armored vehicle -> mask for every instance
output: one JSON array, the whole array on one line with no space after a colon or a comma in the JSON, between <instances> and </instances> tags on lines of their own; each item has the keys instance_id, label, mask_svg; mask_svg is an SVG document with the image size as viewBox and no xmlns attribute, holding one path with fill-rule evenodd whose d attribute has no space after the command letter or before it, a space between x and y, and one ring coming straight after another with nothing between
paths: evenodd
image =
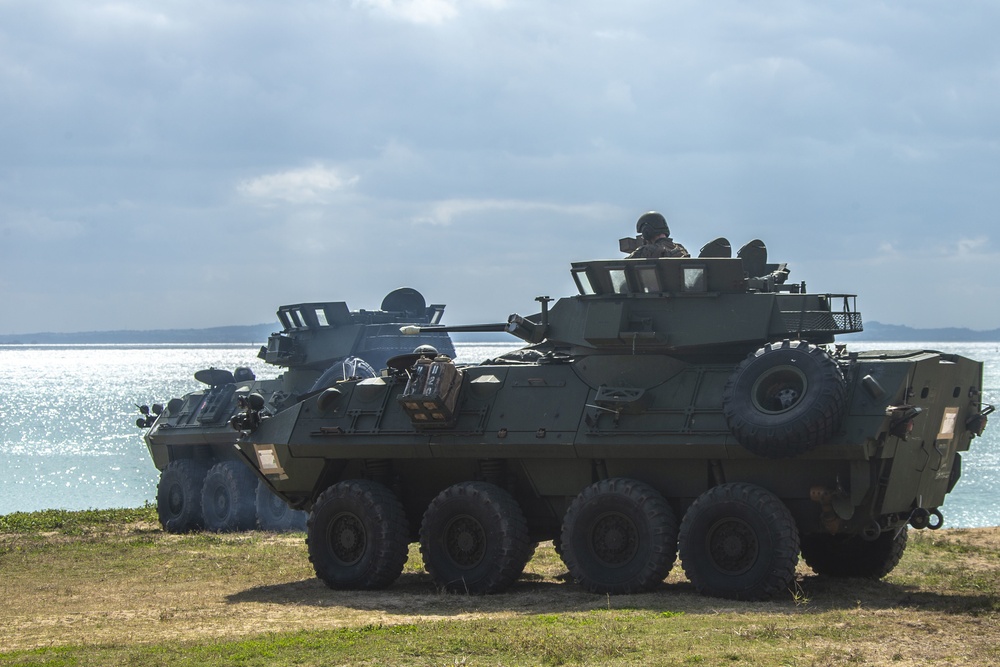
<instances>
[{"instance_id":1,"label":"armored vehicle","mask_svg":"<svg viewBox=\"0 0 1000 667\"><path fill-rule=\"evenodd\" d=\"M215 531L248 530L256 526L273 531L305 527L305 512L293 510L255 475L235 446L239 432L229 423L241 414L249 399L256 409L274 413L313 396L342 379L375 377L389 357L413 350L413 337L400 334L401 324L439 324L445 305L427 305L422 294L408 287L389 292L378 311L350 311L345 302L303 303L279 307L277 315L283 329L271 335L257 356L265 362L286 369L277 379L257 379L248 366L230 370L211 368L193 374L205 387L162 405L142 406L138 426L147 430L144 438L155 466L161 471L157 494L157 506L160 523L168 532L184 532L203 527ZM440 329L421 334L419 340L455 354L449 334Z\"/></svg>"},{"instance_id":2,"label":"armored vehicle","mask_svg":"<svg viewBox=\"0 0 1000 667\"><path fill-rule=\"evenodd\" d=\"M939 507L960 478L960 455L981 432L992 409L981 402L982 364L960 356L921 349L854 352L835 342L835 336L863 330L855 294L809 293L804 283L788 284L786 265L768 263L763 242L750 242L734 257L726 240L718 239L692 258L627 259L575 262L570 272L580 293L556 300L538 296L538 313L474 327L409 327L409 331L505 330L527 345L477 365L457 365L446 352L425 348L393 358L377 377L352 378L278 404L251 395L239 419L238 450L270 487L293 507L309 510L308 553L318 577L337 590L387 587L402 573L409 543L418 541L426 570L440 588L466 593L502 592L517 579L538 541L552 540L573 579L590 591L609 594L649 591L661 583L679 557L684 573L702 595L762 601L790 589L799 555L820 575L882 577L896 565L907 543L907 528L938 528L944 521Z\"/></svg>"}]
</instances>

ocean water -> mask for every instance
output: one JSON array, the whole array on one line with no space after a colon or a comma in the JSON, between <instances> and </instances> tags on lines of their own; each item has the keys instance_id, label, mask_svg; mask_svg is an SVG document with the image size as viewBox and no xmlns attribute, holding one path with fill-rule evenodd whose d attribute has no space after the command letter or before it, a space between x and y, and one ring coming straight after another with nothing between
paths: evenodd
<instances>
[{"instance_id":1,"label":"ocean water","mask_svg":"<svg viewBox=\"0 0 1000 667\"><path fill-rule=\"evenodd\" d=\"M257 347L241 345L31 346L0 346L0 514L53 508L70 509L133 507L154 501L158 476L134 420L139 416L135 404L162 402L202 387L192 376L196 370L210 367L229 368L249 365L260 378L274 377L281 371L256 358ZM963 477L942 508L948 527L1000 526L1000 413L981 437L974 440L970 452L963 455ZM985 402L1000 406L1000 344L996 343L849 343L849 349L935 349L985 361L984 382ZM476 362L517 347L517 341L506 343L456 343L458 362Z\"/></svg>"}]
</instances>

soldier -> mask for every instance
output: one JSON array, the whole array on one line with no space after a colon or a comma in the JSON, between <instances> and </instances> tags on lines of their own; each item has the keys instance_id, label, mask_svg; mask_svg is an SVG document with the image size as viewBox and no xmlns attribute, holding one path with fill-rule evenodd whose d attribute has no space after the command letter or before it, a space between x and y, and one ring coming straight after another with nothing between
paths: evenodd
<instances>
[{"instance_id":1,"label":"soldier","mask_svg":"<svg viewBox=\"0 0 1000 667\"><path fill-rule=\"evenodd\" d=\"M678 258L690 257L688 251L680 244L676 243L669 237L670 231L664 216L658 212L651 211L639 216L636 227L637 233L642 234L643 244L631 253L627 258L657 258L661 257Z\"/></svg>"}]
</instances>

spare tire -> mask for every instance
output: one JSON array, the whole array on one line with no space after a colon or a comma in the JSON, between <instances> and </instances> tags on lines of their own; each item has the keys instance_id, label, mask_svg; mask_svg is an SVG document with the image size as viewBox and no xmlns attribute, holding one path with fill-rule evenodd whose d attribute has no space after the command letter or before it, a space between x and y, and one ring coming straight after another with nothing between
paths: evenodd
<instances>
[{"instance_id":1,"label":"spare tire","mask_svg":"<svg viewBox=\"0 0 1000 667\"><path fill-rule=\"evenodd\" d=\"M846 404L846 382L838 364L826 351L804 341L786 341L771 343L756 351L741 363L730 377L723 393L723 409L729 428L739 443L755 454L768 458L792 457L806 452L828 440L842 420Z\"/></svg>"}]
</instances>

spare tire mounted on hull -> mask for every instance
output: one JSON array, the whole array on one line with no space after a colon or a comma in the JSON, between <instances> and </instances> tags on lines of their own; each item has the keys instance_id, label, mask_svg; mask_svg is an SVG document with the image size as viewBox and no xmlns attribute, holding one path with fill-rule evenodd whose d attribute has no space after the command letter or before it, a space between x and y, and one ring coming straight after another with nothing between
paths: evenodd
<instances>
[{"instance_id":1,"label":"spare tire mounted on hull","mask_svg":"<svg viewBox=\"0 0 1000 667\"><path fill-rule=\"evenodd\" d=\"M828 440L842 419L846 402L846 383L838 364L826 351L803 341L786 341L771 343L756 351L740 364L729 379L723 394L723 409L731 432L742 445L755 454L769 458L792 457L806 452Z\"/></svg>"}]
</instances>

